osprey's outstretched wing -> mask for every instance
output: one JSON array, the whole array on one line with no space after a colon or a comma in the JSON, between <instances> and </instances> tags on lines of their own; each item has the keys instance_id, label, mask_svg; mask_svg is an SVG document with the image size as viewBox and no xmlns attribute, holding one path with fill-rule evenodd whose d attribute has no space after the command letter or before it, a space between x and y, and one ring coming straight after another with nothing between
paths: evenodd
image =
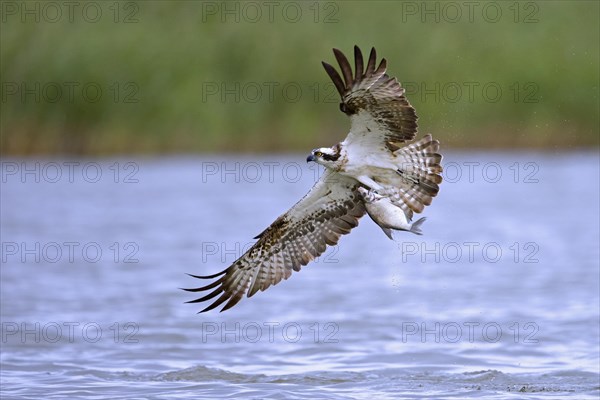
<instances>
[{"instance_id":1,"label":"osprey's outstretched wing","mask_svg":"<svg viewBox=\"0 0 600 400\"><path fill-rule=\"evenodd\" d=\"M341 96L342 102L339 109L351 117L351 130L344 142L348 146L361 146L363 154L387 149L393 151L400 147L393 144L413 140L417 131L417 116L414 109L404 95L404 90L395 78L386 75L386 60L382 59L380 63L376 68L376 50L372 47L365 70L363 67L363 57L359 48L355 45L354 49L355 63L355 73L353 77L352 69L348 60L341 51L334 49L334 54L342 73L342 77L331 64L322 63L326 71L332 80Z\"/></svg>"},{"instance_id":2,"label":"osprey's outstretched wing","mask_svg":"<svg viewBox=\"0 0 600 400\"><path fill-rule=\"evenodd\" d=\"M204 302L216 298L213 302L200 312L209 311L226 302L221 311L227 310L237 304L246 293L249 298L259 290L263 291L285 279L315 258L325 251L327 245L335 245L340 237L358 225L358 221L365 213L364 203L358 191L359 183L354 179L345 177L327 170L321 178L306 195L287 212L275 220L267 229L257 236L258 241L243 255L224 271L208 276L191 276L202 279L217 279L208 285L198 288L185 290L193 292L211 291L204 296L188 303Z\"/></svg>"}]
</instances>

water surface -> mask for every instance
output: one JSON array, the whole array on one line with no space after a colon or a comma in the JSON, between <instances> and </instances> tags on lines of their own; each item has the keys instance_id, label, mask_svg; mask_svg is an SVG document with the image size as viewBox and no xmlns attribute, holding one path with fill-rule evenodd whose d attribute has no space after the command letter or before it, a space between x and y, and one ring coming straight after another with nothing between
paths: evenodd
<instances>
[{"instance_id":1,"label":"water surface","mask_svg":"<svg viewBox=\"0 0 600 400\"><path fill-rule=\"evenodd\" d=\"M2 397L35 399L90 398L138 399L209 398L472 398L599 398L599 155L592 153L547 154L527 153L456 153L445 156L445 179L439 196L425 212L424 235L400 234L391 242L368 217L335 247L289 279L223 313L196 314L203 306L183 303L195 296L178 289L201 283L184 273L211 274L228 266L267 225L299 199L310 188L320 171L305 163L303 155L250 157L224 156L144 159L2 160L2 263L1 274L2 356Z\"/></svg>"}]
</instances>

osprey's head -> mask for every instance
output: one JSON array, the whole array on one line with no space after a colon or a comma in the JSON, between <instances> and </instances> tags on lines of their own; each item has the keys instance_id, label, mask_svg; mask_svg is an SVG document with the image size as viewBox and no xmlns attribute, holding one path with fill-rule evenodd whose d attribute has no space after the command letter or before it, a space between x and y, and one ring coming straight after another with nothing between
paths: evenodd
<instances>
[{"instance_id":1,"label":"osprey's head","mask_svg":"<svg viewBox=\"0 0 600 400\"><path fill-rule=\"evenodd\" d=\"M328 148L319 148L312 150L311 154L307 158L307 162L313 161L326 167L333 167L341 156L339 143L338 145Z\"/></svg>"}]
</instances>

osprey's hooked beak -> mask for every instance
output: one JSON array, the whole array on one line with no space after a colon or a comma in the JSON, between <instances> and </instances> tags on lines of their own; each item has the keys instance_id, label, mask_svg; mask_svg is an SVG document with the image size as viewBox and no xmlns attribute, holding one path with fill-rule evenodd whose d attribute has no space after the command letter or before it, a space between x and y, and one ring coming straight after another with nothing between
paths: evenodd
<instances>
[{"instance_id":1,"label":"osprey's hooked beak","mask_svg":"<svg viewBox=\"0 0 600 400\"><path fill-rule=\"evenodd\" d=\"M313 154L310 154L307 158L307 160L306 158L307 163L313 161L315 161L315 158Z\"/></svg>"}]
</instances>

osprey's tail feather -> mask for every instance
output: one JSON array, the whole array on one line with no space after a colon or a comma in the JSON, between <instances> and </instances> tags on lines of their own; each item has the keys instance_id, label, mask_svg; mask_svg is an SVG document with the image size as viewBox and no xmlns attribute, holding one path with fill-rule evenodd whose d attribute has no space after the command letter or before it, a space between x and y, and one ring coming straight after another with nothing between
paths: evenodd
<instances>
[{"instance_id":1,"label":"osprey's tail feather","mask_svg":"<svg viewBox=\"0 0 600 400\"><path fill-rule=\"evenodd\" d=\"M442 157L439 153L439 141L432 138L429 133L421 139L395 151L397 171L399 178L399 184L388 189L391 201L405 211L410 220L413 211L419 213L423 211L424 207L431 204L432 198L436 196L439 190L439 185L442 181L442 168L441 164Z\"/></svg>"}]
</instances>

